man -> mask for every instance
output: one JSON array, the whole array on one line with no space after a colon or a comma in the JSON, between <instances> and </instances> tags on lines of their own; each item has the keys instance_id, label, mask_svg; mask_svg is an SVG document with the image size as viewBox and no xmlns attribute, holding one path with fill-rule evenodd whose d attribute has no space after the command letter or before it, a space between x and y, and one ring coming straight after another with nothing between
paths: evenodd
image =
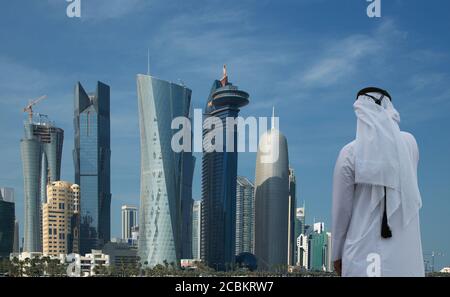
<instances>
[{"instance_id":1,"label":"man","mask_svg":"<svg viewBox=\"0 0 450 297\"><path fill-rule=\"evenodd\" d=\"M334 173L332 219L332 258L336 272L340 275L361 277L366 276L424 276L424 267L420 235L419 210L422 204L417 179L417 171L419 152L415 138L409 133L401 132L399 126L400 116L393 106L388 92L378 88L366 88L359 92L354 107L357 118L357 128L356 139L342 149L338 157Z\"/></svg>"}]
</instances>

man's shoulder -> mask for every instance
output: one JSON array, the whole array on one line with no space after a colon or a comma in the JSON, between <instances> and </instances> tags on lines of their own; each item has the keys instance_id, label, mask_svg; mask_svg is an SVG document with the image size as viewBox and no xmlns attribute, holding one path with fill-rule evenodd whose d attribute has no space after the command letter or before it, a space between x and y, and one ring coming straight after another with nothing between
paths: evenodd
<instances>
[{"instance_id":1,"label":"man's shoulder","mask_svg":"<svg viewBox=\"0 0 450 297\"><path fill-rule=\"evenodd\" d=\"M347 156L351 156L353 153L354 148L355 140L352 141L344 146L341 150L339 154L340 157Z\"/></svg>"},{"instance_id":2,"label":"man's shoulder","mask_svg":"<svg viewBox=\"0 0 450 297\"><path fill-rule=\"evenodd\" d=\"M419 149L418 148L417 142L415 138L411 133L403 131L401 131L401 133L403 137L408 143L409 145L415 149Z\"/></svg>"},{"instance_id":3,"label":"man's shoulder","mask_svg":"<svg viewBox=\"0 0 450 297\"><path fill-rule=\"evenodd\" d=\"M341 152L349 152L353 151L354 146L355 144L355 140L352 141L344 146L341 150Z\"/></svg>"}]
</instances>

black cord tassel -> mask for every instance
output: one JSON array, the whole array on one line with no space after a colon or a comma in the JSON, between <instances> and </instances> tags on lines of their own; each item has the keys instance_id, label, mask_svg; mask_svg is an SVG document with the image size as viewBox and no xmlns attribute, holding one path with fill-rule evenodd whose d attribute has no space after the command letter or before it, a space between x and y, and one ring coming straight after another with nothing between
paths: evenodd
<instances>
[{"instance_id":1,"label":"black cord tassel","mask_svg":"<svg viewBox=\"0 0 450 297\"><path fill-rule=\"evenodd\" d=\"M385 193L384 198L384 209L382 221L381 232L381 236L384 238L390 238L392 237L392 233L390 228L388 224L387 214L387 210L386 195L387 197L386 190L386 186L384 189Z\"/></svg>"}]
</instances>

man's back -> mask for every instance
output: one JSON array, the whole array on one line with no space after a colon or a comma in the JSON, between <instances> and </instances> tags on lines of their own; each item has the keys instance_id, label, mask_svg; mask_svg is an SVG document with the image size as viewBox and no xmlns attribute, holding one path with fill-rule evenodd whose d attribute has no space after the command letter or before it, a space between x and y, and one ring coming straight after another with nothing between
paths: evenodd
<instances>
[{"instance_id":1,"label":"man's back","mask_svg":"<svg viewBox=\"0 0 450 297\"><path fill-rule=\"evenodd\" d=\"M384 197L384 187L373 185L355 183L355 140L345 146L340 153L336 165L334 177L333 202L333 228L332 232L333 246L333 261L342 259L342 276L424 276L422 249L420 242L420 231L418 214L407 226L402 225L402 213L400 208L395 211L389 219L389 225L393 235L391 238L382 238L380 234L384 204L380 197ZM419 156L418 147L415 138L409 133L401 132L402 138L408 148L409 159L413 164L416 179Z\"/></svg>"}]
</instances>

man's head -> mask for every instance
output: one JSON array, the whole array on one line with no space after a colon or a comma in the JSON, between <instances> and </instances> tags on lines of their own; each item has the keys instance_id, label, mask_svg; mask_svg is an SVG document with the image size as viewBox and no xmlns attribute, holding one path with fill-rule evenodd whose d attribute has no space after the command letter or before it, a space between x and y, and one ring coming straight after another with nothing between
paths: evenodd
<instances>
[{"instance_id":1,"label":"man's head","mask_svg":"<svg viewBox=\"0 0 450 297\"><path fill-rule=\"evenodd\" d=\"M364 95L369 97L373 99L376 104L381 105L381 102L384 97L388 97L391 102L392 100L392 98L390 94L385 90L375 87L368 87L359 91L357 95L356 100L361 96ZM381 95L381 97L379 98L377 98L369 94L370 93L377 93Z\"/></svg>"}]
</instances>

